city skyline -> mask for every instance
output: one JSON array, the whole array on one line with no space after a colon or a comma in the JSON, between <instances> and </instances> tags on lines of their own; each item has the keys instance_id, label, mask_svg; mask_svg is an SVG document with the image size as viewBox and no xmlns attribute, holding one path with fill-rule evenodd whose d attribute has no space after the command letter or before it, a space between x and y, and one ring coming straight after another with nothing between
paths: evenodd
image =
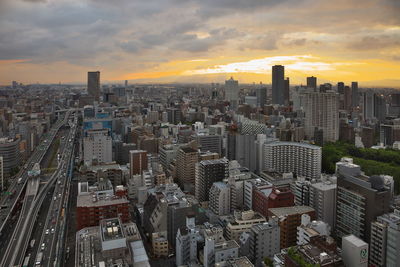
<instances>
[{"instance_id":1,"label":"city skyline","mask_svg":"<svg viewBox=\"0 0 400 267\"><path fill-rule=\"evenodd\" d=\"M280 64L285 66L285 76L290 77L291 84L306 84L306 77L317 76L319 83L344 81L347 85L352 81L358 81L361 86L400 87L400 41L400 4L394 0L377 1L373 0L363 1L362 8L357 0L331 3L327 1L296 1L296 6L289 0L277 4L271 1L220 1L211 5L208 1L188 1L184 3L174 0L147 3L121 0L117 5L98 0L83 1L22 0L18 1L1 1L0 6L1 22L0 59L0 84L9 84L14 80L24 83L85 83L87 70L99 70L102 74L102 81L115 82L126 80L139 83L202 82L222 82L232 76L241 83L271 83L271 66Z\"/></svg>"}]
</instances>

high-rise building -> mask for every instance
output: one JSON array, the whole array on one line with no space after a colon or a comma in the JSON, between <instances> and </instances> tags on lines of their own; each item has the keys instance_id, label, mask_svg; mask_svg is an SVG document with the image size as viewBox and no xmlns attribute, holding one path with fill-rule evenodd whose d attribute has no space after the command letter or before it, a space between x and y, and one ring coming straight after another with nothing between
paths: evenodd
<instances>
[{"instance_id":1,"label":"high-rise building","mask_svg":"<svg viewBox=\"0 0 400 267\"><path fill-rule=\"evenodd\" d=\"M198 151L190 147L181 147L178 151L177 155L176 166L176 177L182 187L189 191L194 192L195 176L195 167L199 157Z\"/></svg>"},{"instance_id":2,"label":"high-rise building","mask_svg":"<svg viewBox=\"0 0 400 267\"><path fill-rule=\"evenodd\" d=\"M229 164L228 160L224 159L216 159L214 160L205 160L201 161L196 165L195 186L195 192L196 198L199 202L208 201L209 197L210 190L213 184L213 183L221 181L228 178L229 174Z\"/></svg>"},{"instance_id":3,"label":"high-rise building","mask_svg":"<svg viewBox=\"0 0 400 267\"><path fill-rule=\"evenodd\" d=\"M316 127L323 130L323 142L336 142L339 138L339 95L332 91L322 93L320 92L303 92L302 95L304 96L305 120L305 130L306 136L310 139L314 139L314 135Z\"/></svg>"},{"instance_id":4,"label":"high-rise building","mask_svg":"<svg viewBox=\"0 0 400 267\"><path fill-rule=\"evenodd\" d=\"M284 104L285 106L289 106L290 96L290 81L288 77L284 80L284 93L283 91Z\"/></svg>"},{"instance_id":5,"label":"high-rise building","mask_svg":"<svg viewBox=\"0 0 400 267\"><path fill-rule=\"evenodd\" d=\"M344 94L344 90L345 86L343 82L338 82L337 87L337 92L342 95Z\"/></svg>"},{"instance_id":6,"label":"high-rise building","mask_svg":"<svg viewBox=\"0 0 400 267\"><path fill-rule=\"evenodd\" d=\"M130 177L137 174L141 175L143 171L147 170L148 168L148 162L147 151L143 150L132 150L130 151L129 152L129 157L130 173Z\"/></svg>"},{"instance_id":7,"label":"high-rise building","mask_svg":"<svg viewBox=\"0 0 400 267\"><path fill-rule=\"evenodd\" d=\"M263 108L266 103L267 97L267 88L265 87L260 87L256 89L256 91L257 103L259 107Z\"/></svg>"},{"instance_id":8,"label":"high-rise building","mask_svg":"<svg viewBox=\"0 0 400 267\"><path fill-rule=\"evenodd\" d=\"M400 210L395 209L393 213L387 213L383 215L377 217L376 221L373 222L371 226L370 253L369 257L370 263L377 267L392 266L400 266L400 260L398 256L400 253Z\"/></svg>"},{"instance_id":9,"label":"high-rise building","mask_svg":"<svg viewBox=\"0 0 400 267\"><path fill-rule=\"evenodd\" d=\"M366 241L370 240L371 223L375 220L376 217L388 212L391 198L391 189L386 187L384 177L380 176L367 176L362 173L360 166L353 164L352 158L342 158L342 160L336 164L337 184L336 220L336 235L340 238L347 235L352 234Z\"/></svg>"},{"instance_id":10,"label":"high-rise building","mask_svg":"<svg viewBox=\"0 0 400 267\"><path fill-rule=\"evenodd\" d=\"M304 143L290 142L273 142L264 144L264 170L270 170L282 173L287 173L291 172L299 176L305 177L308 179L320 179L321 173L321 163L322 153L320 147Z\"/></svg>"},{"instance_id":11,"label":"high-rise building","mask_svg":"<svg viewBox=\"0 0 400 267\"><path fill-rule=\"evenodd\" d=\"M237 109L238 105L239 95L239 86L238 81L233 79L233 77L229 78L231 79L225 81L225 100L230 102L230 105L232 109Z\"/></svg>"},{"instance_id":12,"label":"high-rise building","mask_svg":"<svg viewBox=\"0 0 400 267\"><path fill-rule=\"evenodd\" d=\"M182 113L181 109L177 108L167 108L166 110L167 114L168 122L172 124L178 124L178 123L182 122Z\"/></svg>"},{"instance_id":13,"label":"high-rise building","mask_svg":"<svg viewBox=\"0 0 400 267\"><path fill-rule=\"evenodd\" d=\"M200 151L205 152L209 152L218 153L221 157L222 155L222 151L223 141L222 136L218 135L214 135L198 134L195 138L199 147Z\"/></svg>"},{"instance_id":14,"label":"high-rise building","mask_svg":"<svg viewBox=\"0 0 400 267\"><path fill-rule=\"evenodd\" d=\"M352 108L352 92L350 87L349 86L345 86L344 89L344 109L348 111L350 111Z\"/></svg>"},{"instance_id":15,"label":"high-rise building","mask_svg":"<svg viewBox=\"0 0 400 267\"><path fill-rule=\"evenodd\" d=\"M240 241L241 245L241 249L240 251L242 255L246 255L254 264L254 266L263 266L264 260L267 257L271 259L273 258L275 254L280 252L280 229L278 223L276 219L272 219L268 222L253 225L249 230L249 232L243 235Z\"/></svg>"},{"instance_id":16,"label":"high-rise building","mask_svg":"<svg viewBox=\"0 0 400 267\"><path fill-rule=\"evenodd\" d=\"M317 77L311 76L312 77L307 77L307 87L309 88L313 88L315 91L317 88Z\"/></svg>"},{"instance_id":17,"label":"high-rise building","mask_svg":"<svg viewBox=\"0 0 400 267\"><path fill-rule=\"evenodd\" d=\"M309 187L310 198L309 205L315 209L317 218L318 219L327 223L333 228L335 224L336 206L336 195L337 185L331 182L324 182L312 183Z\"/></svg>"},{"instance_id":18,"label":"high-rise building","mask_svg":"<svg viewBox=\"0 0 400 267\"><path fill-rule=\"evenodd\" d=\"M212 186L209 192L209 207L212 212L220 216L229 215L230 213L230 207L231 201L230 196L231 194L229 185L223 182L215 182Z\"/></svg>"},{"instance_id":19,"label":"high-rise building","mask_svg":"<svg viewBox=\"0 0 400 267\"><path fill-rule=\"evenodd\" d=\"M88 77L87 90L88 94L94 97L95 101L99 101L100 91L100 72L98 71L94 71L96 72L88 72Z\"/></svg>"},{"instance_id":20,"label":"high-rise building","mask_svg":"<svg viewBox=\"0 0 400 267\"><path fill-rule=\"evenodd\" d=\"M284 91L285 91L284 66L280 65L276 65L272 66L272 104L276 104L283 105L285 104Z\"/></svg>"},{"instance_id":21,"label":"high-rise building","mask_svg":"<svg viewBox=\"0 0 400 267\"><path fill-rule=\"evenodd\" d=\"M109 129L91 129L86 131L86 135L83 139L83 144L84 160L85 164L90 165L94 162L101 163L108 163L112 161L112 139L109 133Z\"/></svg>"},{"instance_id":22,"label":"high-rise building","mask_svg":"<svg viewBox=\"0 0 400 267\"><path fill-rule=\"evenodd\" d=\"M358 86L358 82L352 82L351 86L352 96L352 106L355 107L359 106L359 95Z\"/></svg>"},{"instance_id":23,"label":"high-rise building","mask_svg":"<svg viewBox=\"0 0 400 267\"><path fill-rule=\"evenodd\" d=\"M386 101L383 95L379 94L374 94L374 116L379 122L383 122L385 120L387 113Z\"/></svg>"},{"instance_id":24,"label":"high-rise building","mask_svg":"<svg viewBox=\"0 0 400 267\"><path fill-rule=\"evenodd\" d=\"M372 120L374 117L374 109L375 111L374 104L374 93L369 91L367 92L362 93L362 109L364 120Z\"/></svg>"},{"instance_id":25,"label":"high-rise building","mask_svg":"<svg viewBox=\"0 0 400 267\"><path fill-rule=\"evenodd\" d=\"M20 167L21 159L21 157L19 149L20 139L2 138L0 138L0 156L3 157L3 173L5 177L8 177Z\"/></svg>"},{"instance_id":26,"label":"high-rise building","mask_svg":"<svg viewBox=\"0 0 400 267\"><path fill-rule=\"evenodd\" d=\"M104 181L104 184L100 184L96 187L89 187L88 182L78 183L78 192L76 208L77 229L79 230L85 227L95 226L99 225L99 222L103 219L119 217L124 222L128 222L130 217L129 212L129 202L125 196L118 196L114 194L111 182Z\"/></svg>"}]
</instances>

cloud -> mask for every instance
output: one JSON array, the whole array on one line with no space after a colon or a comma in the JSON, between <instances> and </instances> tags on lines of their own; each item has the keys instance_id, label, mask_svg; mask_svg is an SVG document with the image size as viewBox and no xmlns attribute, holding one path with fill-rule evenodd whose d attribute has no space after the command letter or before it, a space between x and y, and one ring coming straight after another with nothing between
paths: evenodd
<instances>
[{"instance_id":1,"label":"cloud","mask_svg":"<svg viewBox=\"0 0 400 267\"><path fill-rule=\"evenodd\" d=\"M385 48L396 47L400 47L400 36L392 36L383 35L379 36L367 36L363 37L359 40L354 41L349 44L348 48L355 50L380 50Z\"/></svg>"},{"instance_id":2,"label":"cloud","mask_svg":"<svg viewBox=\"0 0 400 267\"><path fill-rule=\"evenodd\" d=\"M109 72L118 70L132 73L139 68L152 68L161 62L193 60L200 58L209 58L200 69L212 69L216 66L226 65L230 62L247 62L254 58L264 58L268 56L310 54L329 57L369 58L373 56L389 59L393 56L380 51L398 48L400 19L400 6L398 0L365 0L360 6L360 0L323 0L319 1L309 0L217 0L159 0L143 1L121 0L116 1L100 0L0 0L0 60L28 60L33 64L52 64L56 62L66 62L72 66L76 66L76 70L101 66ZM323 60L313 60L320 62L307 63L297 67L322 70L333 66ZM151 69L144 69L140 72L154 71ZM221 62L214 62L214 58L219 58Z\"/></svg>"}]
</instances>

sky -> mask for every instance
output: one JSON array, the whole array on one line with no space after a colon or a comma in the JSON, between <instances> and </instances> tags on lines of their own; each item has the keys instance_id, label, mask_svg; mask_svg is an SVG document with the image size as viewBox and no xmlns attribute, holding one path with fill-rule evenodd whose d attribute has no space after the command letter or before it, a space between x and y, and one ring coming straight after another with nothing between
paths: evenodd
<instances>
[{"instance_id":1,"label":"sky","mask_svg":"<svg viewBox=\"0 0 400 267\"><path fill-rule=\"evenodd\" d=\"M127 80L140 83L197 82L222 82L232 76L241 83L271 83L271 66L277 64L285 65L285 75L290 78L291 84L304 84L307 76L317 76L319 83L343 81L347 83L358 81L361 86L400 87L400 0L172 0L0 0L0 84L9 84L14 80L24 83L86 83L88 71L101 71L101 82L120 82Z\"/></svg>"}]
</instances>

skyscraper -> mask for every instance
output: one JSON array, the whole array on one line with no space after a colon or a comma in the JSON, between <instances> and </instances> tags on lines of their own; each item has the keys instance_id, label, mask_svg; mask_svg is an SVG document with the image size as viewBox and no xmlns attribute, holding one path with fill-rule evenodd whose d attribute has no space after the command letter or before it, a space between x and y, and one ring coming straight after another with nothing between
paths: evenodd
<instances>
[{"instance_id":1,"label":"skyscraper","mask_svg":"<svg viewBox=\"0 0 400 267\"><path fill-rule=\"evenodd\" d=\"M344 83L342 82L338 82L337 87L337 92L340 94L344 94Z\"/></svg>"},{"instance_id":2,"label":"skyscraper","mask_svg":"<svg viewBox=\"0 0 400 267\"><path fill-rule=\"evenodd\" d=\"M289 106L289 99L290 81L288 77L287 77L284 82L284 90L283 94L284 100L284 104L285 106Z\"/></svg>"},{"instance_id":3,"label":"skyscraper","mask_svg":"<svg viewBox=\"0 0 400 267\"><path fill-rule=\"evenodd\" d=\"M350 111L352 107L352 92L350 87L349 86L345 86L344 89L344 106L345 110L346 110Z\"/></svg>"},{"instance_id":4,"label":"skyscraper","mask_svg":"<svg viewBox=\"0 0 400 267\"><path fill-rule=\"evenodd\" d=\"M369 92L371 91L362 93L362 108L364 120L369 120L373 119L374 115L374 96L373 92Z\"/></svg>"},{"instance_id":5,"label":"skyscraper","mask_svg":"<svg viewBox=\"0 0 400 267\"><path fill-rule=\"evenodd\" d=\"M305 133L309 139L314 138L315 129L316 127L323 130L323 142L333 142L338 140L339 136L339 114L338 110L339 100L339 95L331 90L327 92L303 92L305 113Z\"/></svg>"},{"instance_id":6,"label":"skyscraper","mask_svg":"<svg viewBox=\"0 0 400 267\"><path fill-rule=\"evenodd\" d=\"M313 76L309 77L307 77L307 87L309 88L313 88L315 91L317 88L317 78Z\"/></svg>"},{"instance_id":7,"label":"skyscraper","mask_svg":"<svg viewBox=\"0 0 400 267\"><path fill-rule=\"evenodd\" d=\"M256 89L257 103L259 107L263 108L266 103L267 93L267 88L265 87L261 87Z\"/></svg>"},{"instance_id":8,"label":"skyscraper","mask_svg":"<svg viewBox=\"0 0 400 267\"><path fill-rule=\"evenodd\" d=\"M99 101L100 91L100 72L98 71L94 71L96 72L88 72L88 77L87 90L88 94L94 97L95 101Z\"/></svg>"},{"instance_id":9,"label":"skyscraper","mask_svg":"<svg viewBox=\"0 0 400 267\"><path fill-rule=\"evenodd\" d=\"M284 70L284 66L280 65L276 65L272 66L272 104L275 104L284 105L284 93L285 87Z\"/></svg>"},{"instance_id":10,"label":"skyscraper","mask_svg":"<svg viewBox=\"0 0 400 267\"><path fill-rule=\"evenodd\" d=\"M239 94L239 86L238 81L233 79L233 77L229 78L231 79L225 81L225 100L230 102L230 105L232 109L236 109L238 104Z\"/></svg>"},{"instance_id":11,"label":"skyscraper","mask_svg":"<svg viewBox=\"0 0 400 267\"><path fill-rule=\"evenodd\" d=\"M352 82L351 86L352 92L352 106L355 107L359 106L359 99L358 86L358 82Z\"/></svg>"}]
</instances>

